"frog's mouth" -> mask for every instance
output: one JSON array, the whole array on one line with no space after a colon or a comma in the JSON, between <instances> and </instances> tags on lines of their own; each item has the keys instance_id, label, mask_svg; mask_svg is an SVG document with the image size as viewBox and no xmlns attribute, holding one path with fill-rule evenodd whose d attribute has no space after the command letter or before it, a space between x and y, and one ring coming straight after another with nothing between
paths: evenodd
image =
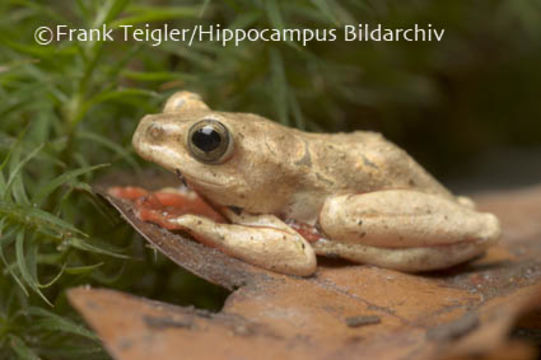
<instances>
[{"instance_id":1,"label":"frog's mouth","mask_svg":"<svg viewBox=\"0 0 541 360\"><path fill-rule=\"evenodd\" d=\"M181 172L178 168L175 168L174 172L175 172L176 177L181 181L182 185L189 188L188 183L187 183L185 178Z\"/></svg>"},{"instance_id":2,"label":"frog's mouth","mask_svg":"<svg viewBox=\"0 0 541 360\"><path fill-rule=\"evenodd\" d=\"M190 186L190 183L194 183L189 180L189 177L186 176L177 168L174 169L175 174L180 181L185 186L201 195L200 191L197 191L196 187L194 186ZM219 188L220 186L219 184L209 181L204 180L200 178L197 178L197 183L205 186L211 188Z\"/></svg>"},{"instance_id":3,"label":"frog's mouth","mask_svg":"<svg viewBox=\"0 0 541 360\"><path fill-rule=\"evenodd\" d=\"M176 176L180 181L183 187L186 189L195 193L211 206L213 208L218 211L219 207L220 206L215 205L211 200L202 193L196 189L195 190L194 186L190 186L190 183L178 168L174 168L174 172ZM210 186L217 186L217 185L209 182L203 181L199 181L204 184L208 184Z\"/></svg>"}]
</instances>

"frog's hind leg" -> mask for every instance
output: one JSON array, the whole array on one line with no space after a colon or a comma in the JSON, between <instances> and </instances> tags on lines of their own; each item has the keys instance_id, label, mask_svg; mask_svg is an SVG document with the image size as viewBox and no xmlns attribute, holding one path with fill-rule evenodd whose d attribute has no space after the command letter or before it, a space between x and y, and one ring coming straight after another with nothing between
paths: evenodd
<instances>
[{"instance_id":1,"label":"frog's hind leg","mask_svg":"<svg viewBox=\"0 0 541 360\"><path fill-rule=\"evenodd\" d=\"M330 198L326 201L320 215L319 224L322 230L332 241L322 240L312 245L318 254L334 254L358 262L369 263L385 267L408 271L429 270L448 267L467 260L480 254L500 237L500 228L498 220L494 215L475 211L472 207L445 197L408 190L387 190L363 194L338 196Z\"/></svg>"},{"instance_id":2,"label":"frog's hind leg","mask_svg":"<svg viewBox=\"0 0 541 360\"><path fill-rule=\"evenodd\" d=\"M232 224L217 223L205 217L190 214L177 217L169 220L175 228L184 230L200 242L209 246L217 248L230 255L252 264L274 271L293 275L308 276L316 271L316 259L314 250L306 240L294 230L274 216L270 215L254 216L256 215L238 216L238 223Z\"/></svg>"},{"instance_id":3,"label":"frog's hind leg","mask_svg":"<svg viewBox=\"0 0 541 360\"><path fill-rule=\"evenodd\" d=\"M318 255L329 256L337 256L354 262L375 265L386 268L409 272L427 271L446 268L463 262L473 258L481 254L485 248L472 243L461 243L449 246L431 247L401 248L388 248L369 246L361 244L342 243L332 241L320 240L312 245Z\"/></svg>"}]
</instances>

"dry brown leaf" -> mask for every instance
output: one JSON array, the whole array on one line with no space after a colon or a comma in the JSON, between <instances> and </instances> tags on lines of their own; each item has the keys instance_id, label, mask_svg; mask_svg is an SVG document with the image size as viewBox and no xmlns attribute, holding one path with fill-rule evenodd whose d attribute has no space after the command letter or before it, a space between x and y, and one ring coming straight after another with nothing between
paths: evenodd
<instances>
[{"instance_id":1,"label":"dry brown leaf","mask_svg":"<svg viewBox=\"0 0 541 360\"><path fill-rule=\"evenodd\" d=\"M463 359L467 358L498 359L504 358L527 359L535 358L535 348L520 341L507 339L514 321L522 313L541 304L541 187L526 190L488 195L478 198L481 208L497 213L504 225L504 238L501 244L476 261L450 270L421 275L407 274L375 267L322 259L315 277L306 279L272 273L231 258L217 251L148 223L141 222L133 214L130 203L105 196L146 239L172 260L201 277L235 291L228 298L221 312L215 313L169 305L110 290L81 288L70 290L69 299L100 336L108 350L115 359L267 359L284 358L307 359ZM520 326L540 328L540 321L526 321Z\"/></svg>"}]
</instances>

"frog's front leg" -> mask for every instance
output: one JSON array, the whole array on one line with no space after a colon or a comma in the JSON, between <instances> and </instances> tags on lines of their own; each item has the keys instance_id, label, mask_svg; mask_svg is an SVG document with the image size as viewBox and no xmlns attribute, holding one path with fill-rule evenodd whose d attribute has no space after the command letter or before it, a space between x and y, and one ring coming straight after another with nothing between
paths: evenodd
<instances>
[{"instance_id":1,"label":"frog's front leg","mask_svg":"<svg viewBox=\"0 0 541 360\"><path fill-rule=\"evenodd\" d=\"M230 255L252 264L274 271L301 276L311 275L316 270L316 259L314 250L306 240L294 230L272 215L235 215L235 224L218 223L204 217L193 215L184 215L170 220L175 226L186 231L201 243L217 248Z\"/></svg>"},{"instance_id":2,"label":"frog's front leg","mask_svg":"<svg viewBox=\"0 0 541 360\"><path fill-rule=\"evenodd\" d=\"M363 194L338 196L330 198L324 204L319 221L321 229L332 241L321 240L313 245L318 254L334 254L355 261L408 271L430 270L448 267L467 260L480 254L498 239L501 231L498 220L493 214L476 212L471 204L463 204L462 201L410 190L388 190Z\"/></svg>"}]
</instances>

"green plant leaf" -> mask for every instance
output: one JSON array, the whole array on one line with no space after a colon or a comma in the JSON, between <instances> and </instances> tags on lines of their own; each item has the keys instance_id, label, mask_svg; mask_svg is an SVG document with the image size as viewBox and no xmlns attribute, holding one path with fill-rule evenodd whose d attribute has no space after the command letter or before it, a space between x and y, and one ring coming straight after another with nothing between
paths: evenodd
<instances>
[{"instance_id":1,"label":"green plant leaf","mask_svg":"<svg viewBox=\"0 0 541 360\"><path fill-rule=\"evenodd\" d=\"M164 82L177 80L188 79L194 79L194 77L187 74L180 73L176 72L168 72L164 71L158 72L146 72L126 70L122 72L122 76L132 80L150 82Z\"/></svg>"},{"instance_id":2,"label":"green plant leaf","mask_svg":"<svg viewBox=\"0 0 541 360\"><path fill-rule=\"evenodd\" d=\"M93 132L87 131L80 131L77 135L77 139L89 140L96 144L98 144L112 151L125 160L135 169L139 170L139 166L131 154L126 149L114 142L105 137Z\"/></svg>"},{"instance_id":3,"label":"green plant leaf","mask_svg":"<svg viewBox=\"0 0 541 360\"><path fill-rule=\"evenodd\" d=\"M81 336L94 340L99 340L96 334L84 327L65 317L62 317L52 312L42 308L36 307L29 307L27 312L31 315L39 318L36 323L36 327L47 330L64 332Z\"/></svg>"},{"instance_id":4,"label":"green plant leaf","mask_svg":"<svg viewBox=\"0 0 541 360\"><path fill-rule=\"evenodd\" d=\"M78 266L68 267L65 269L65 273L75 275L84 274L89 273L104 265L103 261L95 264L83 266Z\"/></svg>"},{"instance_id":5,"label":"green plant leaf","mask_svg":"<svg viewBox=\"0 0 541 360\"><path fill-rule=\"evenodd\" d=\"M5 219L2 219L2 225L0 228L1 232L0 241L0 258L4 266L4 274L9 273L16 283L21 289L23 291L24 295L28 296L29 294L23 282L19 277L12 269L16 266L9 264L4 253L4 248L6 248L14 241L15 237L14 238L15 229L10 229L13 231L7 232L4 225Z\"/></svg>"},{"instance_id":6,"label":"green plant leaf","mask_svg":"<svg viewBox=\"0 0 541 360\"><path fill-rule=\"evenodd\" d=\"M265 9L269 20L273 27L277 29L283 29L284 27L284 22L280 9L279 1L271 0L265 0Z\"/></svg>"},{"instance_id":7,"label":"green plant leaf","mask_svg":"<svg viewBox=\"0 0 541 360\"><path fill-rule=\"evenodd\" d=\"M42 149L44 145L42 144L36 148L22 160L17 162L15 166L10 171L9 177L6 185L4 189L4 198L6 197L7 193L9 193L12 187L15 186L14 196L19 202L23 202L28 203L28 199L23 186L22 182L22 178L21 171L25 165L37 155Z\"/></svg>"},{"instance_id":8,"label":"green plant leaf","mask_svg":"<svg viewBox=\"0 0 541 360\"><path fill-rule=\"evenodd\" d=\"M102 92L93 97L89 100L85 101L83 105L81 105L79 109L72 119L73 123L77 124L92 107L104 102L114 100L122 103L126 103L130 104L133 98L142 96L147 97L153 97L158 96L156 92L141 89L133 88L122 88L118 89L112 90Z\"/></svg>"},{"instance_id":9,"label":"green plant leaf","mask_svg":"<svg viewBox=\"0 0 541 360\"><path fill-rule=\"evenodd\" d=\"M202 18L205 14L210 4L211 0L204 0L204 1L199 12L198 17Z\"/></svg>"},{"instance_id":10,"label":"green plant leaf","mask_svg":"<svg viewBox=\"0 0 541 360\"><path fill-rule=\"evenodd\" d=\"M109 164L102 164L94 166L86 167L79 169L72 170L62 174L54 179L49 181L43 186L39 190L36 195L32 199L35 204L40 204L46 198L55 190L59 187L72 180L82 175L96 170L102 168L109 166Z\"/></svg>"},{"instance_id":11,"label":"green plant leaf","mask_svg":"<svg viewBox=\"0 0 541 360\"><path fill-rule=\"evenodd\" d=\"M99 8L99 11L94 20L93 27L101 27L102 24L106 24L111 22L115 18L128 6L131 0L108 0L105 4Z\"/></svg>"},{"instance_id":12,"label":"green plant leaf","mask_svg":"<svg viewBox=\"0 0 541 360\"><path fill-rule=\"evenodd\" d=\"M320 13L324 16L332 23L336 26L338 26L339 22L337 18L335 17L331 8L327 2L327 0L311 0L312 3L319 9Z\"/></svg>"},{"instance_id":13,"label":"green plant leaf","mask_svg":"<svg viewBox=\"0 0 541 360\"><path fill-rule=\"evenodd\" d=\"M28 257L25 248L25 231L23 230L16 234L15 242L16 258L18 269L25 283L47 303L51 306L53 306L51 302L44 295L39 288L37 280L35 277L37 271L35 259L35 253L36 249L34 244L30 244L29 255Z\"/></svg>"},{"instance_id":14,"label":"green plant leaf","mask_svg":"<svg viewBox=\"0 0 541 360\"><path fill-rule=\"evenodd\" d=\"M58 11L54 11L50 6L43 5L38 2L34 1L26 0L9 0L10 4L18 5L25 8L34 10L34 13L39 15L41 18L48 17L55 20L58 24L66 24L68 21L68 19L62 16Z\"/></svg>"},{"instance_id":15,"label":"green plant leaf","mask_svg":"<svg viewBox=\"0 0 541 360\"><path fill-rule=\"evenodd\" d=\"M49 235L50 233L45 230L52 230L56 231L58 236L64 236L70 234L78 234L86 237L86 234L71 224L43 210L27 206L21 206L0 200L0 215L1 215L23 226L37 230Z\"/></svg>"},{"instance_id":16,"label":"green plant leaf","mask_svg":"<svg viewBox=\"0 0 541 360\"><path fill-rule=\"evenodd\" d=\"M145 6L130 6L128 10L128 15L125 17L117 20L112 23L112 27L118 27L121 25L132 25L177 19L194 18L198 16L201 10L201 6L171 6L167 7Z\"/></svg>"},{"instance_id":17,"label":"green plant leaf","mask_svg":"<svg viewBox=\"0 0 541 360\"><path fill-rule=\"evenodd\" d=\"M38 284L37 284L39 288L47 288L51 286L57 282L61 277L64 274L66 266L66 263L64 263L61 268L55 276L48 282L43 284L38 282Z\"/></svg>"},{"instance_id":18,"label":"green plant leaf","mask_svg":"<svg viewBox=\"0 0 541 360\"><path fill-rule=\"evenodd\" d=\"M11 346L11 348L20 360L40 360L39 356L29 347L25 343L22 339L14 335L8 335L8 340Z\"/></svg>"},{"instance_id":19,"label":"green plant leaf","mask_svg":"<svg viewBox=\"0 0 541 360\"><path fill-rule=\"evenodd\" d=\"M115 248L108 244L100 243L94 239L92 244L87 240L85 240L78 238L73 237L66 240L66 244L77 249L98 254L107 255L112 257L124 259L128 259L129 256L120 253L120 249Z\"/></svg>"}]
</instances>

